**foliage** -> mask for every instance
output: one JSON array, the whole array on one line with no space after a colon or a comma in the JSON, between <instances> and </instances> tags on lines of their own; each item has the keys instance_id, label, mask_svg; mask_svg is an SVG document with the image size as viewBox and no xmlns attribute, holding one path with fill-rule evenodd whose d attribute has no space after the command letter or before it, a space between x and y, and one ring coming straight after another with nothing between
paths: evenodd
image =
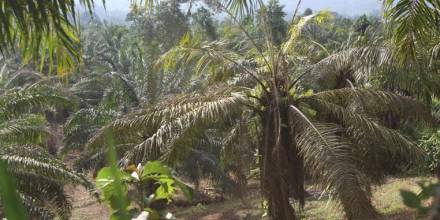
<instances>
[{"instance_id":1,"label":"foliage","mask_svg":"<svg viewBox=\"0 0 440 220\"><path fill-rule=\"evenodd\" d=\"M288 25L284 18L286 14L283 10L283 6L281 6L278 0L272 0L267 3L267 8L263 8L260 13L262 13L262 16L258 16L260 24L259 27L262 28L267 27L267 26L271 28L270 32L272 36L271 37L275 45L279 45L286 39L288 29ZM262 34L267 30L261 30ZM266 22L269 24L264 24Z\"/></svg>"},{"instance_id":2,"label":"foliage","mask_svg":"<svg viewBox=\"0 0 440 220\"><path fill-rule=\"evenodd\" d=\"M440 160L440 131L436 130L438 131L429 132L425 132L422 136L420 140L420 145L421 147L425 152L426 157L424 159L424 163L425 169L426 169L431 172L435 172L438 168L438 164Z\"/></svg>"},{"instance_id":3,"label":"foliage","mask_svg":"<svg viewBox=\"0 0 440 220\"><path fill-rule=\"evenodd\" d=\"M396 51L399 55L401 61L404 62L410 60L415 60L419 59L419 50L428 47L428 49L439 43L437 39L433 39L432 36L439 34L439 20L440 14L438 10L440 6L440 1L436 0L418 0L412 1L402 0L398 1L394 0L386 0L384 2L386 9L385 17L390 21L390 28L392 36L392 39L396 46Z\"/></svg>"},{"instance_id":4,"label":"foliage","mask_svg":"<svg viewBox=\"0 0 440 220\"><path fill-rule=\"evenodd\" d=\"M178 45L162 56L158 63L161 71L178 71L189 66L200 76L207 78L211 88L189 94L175 95L161 101L154 106L141 109L103 128L89 141L87 149L95 149L103 144L103 130L109 129L122 135L116 138L116 144L133 146L125 154L121 162L126 165L150 160L159 159L171 164L177 164L184 159L193 143L187 145L189 139L196 137L200 130L215 129L219 122L227 120L236 121L249 115L248 121L257 121L258 136L262 137L256 150L261 158L260 167L264 195L269 202L269 213L273 218L288 219L293 217L289 211L288 194L292 193L300 203L304 202L303 176L306 172L317 180L323 187L337 197L343 206L349 218L376 218L377 214L371 204L369 195L372 183L380 183L390 162L388 158L399 158L394 162L413 163L420 154L420 150L412 142L395 130L388 128L380 117L388 112L413 120L417 119L431 121L430 112L418 102L411 98L367 88L344 88L316 93L306 91L302 79L304 69L313 68L313 59L301 58L302 52L296 49L302 43L303 31L310 24L319 24L329 17L328 13L323 12L292 21L288 39L279 49L271 42L270 35L264 34L266 44L260 44L253 40L252 36L240 22L236 23L238 30L249 39L247 44L220 40L207 43L200 38L187 33ZM296 167L294 174L284 173L280 167ZM292 181L283 186L281 179L288 179ZM211 86L220 84L223 88L215 89ZM225 128L229 131L231 123L225 123ZM295 155L296 159L290 158L286 155ZM231 19L237 21L232 12ZM228 8L221 8L228 14Z\"/></svg>"},{"instance_id":5,"label":"foliage","mask_svg":"<svg viewBox=\"0 0 440 220\"><path fill-rule=\"evenodd\" d=\"M0 29L0 50L3 54L9 51L12 51L18 47L20 48L25 61L32 59L37 63L41 63L40 66L41 71L47 58L51 69L56 66L58 74L63 75L71 71L74 66L80 59L80 53L78 53L78 41L76 25L77 21L76 14L76 9L78 2L86 8L91 15L94 3L94 0L79 0L81 1L67 0L60 1L56 0L43 1L45 2L27 1L2 1L0 8L0 15L2 25Z\"/></svg>"},{"instance_id":6,"label":"foliage","mask_svg":"<svg viewBox=\"0 0 440 220\"><path fill-rule=\"evenodd\" d=\"M63 185L70 183L83 185L91 189L90 184L82 175L72 171L59 160L47 152L47 141L52 135L47 125L46 118L41 114L45 111L50 111L59 107L67 107L73 105L70 101L58 91L44 86L32 86L22 89L13 89L5 91L0 97L0 107L2 110L0 121L0 140L1 144L0 153L0 162L7 164L9 174L16 182L15 186L20 197L29 213L30 216L39 216L43 218L51 218L56 216L62 219L69 218L71 206L69 198L64 194Z\"/></svg>"},{"instance_id":7,"label":"foliage","mask_svg":"<svg viewBox=\"0 0 440 220\"><path fill-rule=\"evenodd\" d=\"M134 1L124 26L94 20L81 27L80 41L76 39L75 1L61 1L58 8L27 13L32 2L3 3L4 7L24 9L11 11L6 19L12 26L4 28L2 49L26 45L29 50L1 59L0 106L0 158L17 168L7 170L17 181L18 191L31 215L68 218L70 205L62 190L65 183L89 184L82 176L70 170L56 158L57 149L48 153L44 150L58 133L53 130L64 120L63 154L74 150L82 154L74 163L79 170L98 169L110 165L99 172L97 183L116 216L128 219L128 209L135 207L140 211L161 210L160 202L167 203L180 183L162 163L178 170L198 187L202 179L238 196L253 169L260 180L268 216L275 219L295 219L296 214L289 203L293 199L303 206L305 201L305 180L309 178L340 203L348 219L372 219L380 217L371 202L371 186L383 182L385 175L397 167L412 167L425 155L412 139L399 132L428 127L436 120L422 103L430 105L439 97L438 59L438 2L433 0L420 1L385 1L385 23L378 18L363 16L356 19L345 18L335 13L306 11L301 15L296 8L290 22L285 21L285 13L278 1L238 0L203 1L203 7L193 10L193 1L189 1L187 13L182 10L181 1L149 1ZM81 54L82 58L76 75L60 78L39 73L33 70L51 69L55 62L60 73L81 59L72 60ZM429 151L429 167L434 165L436 135L425 134L420 146ZM42 56L25 67L18 65L38 53ZM228 18L216 22L211 13L224 13ZM56 0L37 5L41 9L54 6ZM13 27L19 31L16 39L9 40ZM80 1L91 11L94 1ZM53 21L42 16L43 11L55 15ZM137 191L138 199L128 196L133 188ZM19 28L30 22L29 33ZM150 168L160 173L144 174ZM47 210L48 203L57 209ZM136 168L131 164L147 164ZM63 120L53 120L56 114ZM65 53L67 58L58 58Z\"/></svg>"},{"instance_id":8,"label":"foliage","mask_svg":"<svg viewBox=\"0 0 440 220\"><path fill-rule=\"evenodd\" d=\"M8 174L6 164L0 161L0 194L3 201L7 201L5 204L5 214L8 219L27 219L27 214L19 197L16 191L14 180Z\"/></svg>"},{"instance_id":9,"label":"foliage","mask_svg":"<svg viewBox=\"0 0 440 220\"><path fill-rule=\"evenodd\" d=\"M170 214L162 209L159 203L169 203L174 195L177 188L181 190L189 200L192 196L191 189L182 182L172 175L171 170L157 161L147 162L144 167L139 164L136 168L135 165L130 166L126 171L119 170L117 174L122 182L123 190L123 195L125 198L126 203L124 208L128 208L131 204L128 194L130 187L135 187L136 191L136 198L133 199L139 209L141 209L134 213L147 212L148 214L148 219L170 219ZM102 199L110 205L113 211L112 218L118 219L119 208L115 206L115 189L116 185L114 176L108 166L99 171L96 180L97 188L101 190L102 194Z\"/></svg>"},{"instance_id":10,"label":"foliage","mask_svg":"<svg viewBox=\"0 0 440 220\"><path fill-rule=\"evenodd\" d=\"M202 7L198 9L196 13L192 14L192 21L193 25L192 26L196 28L195 32L203 32L206 34L207 38L211 40L215 40L218 39L218 36L214 20L212 17L212 13L207 9L203 7Z\"/></svg>"}]
</instances>

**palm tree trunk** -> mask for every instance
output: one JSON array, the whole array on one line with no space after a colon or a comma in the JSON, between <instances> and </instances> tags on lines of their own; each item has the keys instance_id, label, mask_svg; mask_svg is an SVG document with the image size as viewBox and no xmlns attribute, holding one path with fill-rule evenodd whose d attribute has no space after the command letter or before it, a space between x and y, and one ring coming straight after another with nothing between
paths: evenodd
<instances>
[{"instance_id":1,"label":"palm tree trunk","mask_svg":"<svg viewBox=\"0 0 440 220\"><path fill-rule=\"evenodd\" d=\"M285 176L288 177L290 194L295 200L299 201L300 205L304 207L305 201L304 176L304 168L303 159L297 146L295 138L295 131L292 125L291 127L292 122L291 117L289 113L289 105L293 103L285 103L287 104L280 107L280 113L281 121L283 125L281 130L282 140L282 146L285 150L285 154L287 157L287 166L284 167L285 171Z\"/></svg>"},{"instance_id":2,"label":"palm tree trunk","mask_svg":"<svg viewBox=\"0 0 440 220\"><path fill-rule=\"evenodd\" d=\"M269 106L262 115L263 133L263 138L261 146L262 162L261 167L262 173L261 180L263 195L268 202L270 219L283 220L296 220L295 211L290 203L289 198L291 194L303 204L304 202L303 166L302 161L295 144L293 136L293 131L289 127L289 118L286 104L284 108L279 108L280 114L281 132L278 133L276 124L274 120L277 107ZM277 137L279 137L280 142L276 143Z\"/></svg>"},{"instance_id":3,"label":"palm tree trunk","mask_svg":"<svg viewBox=\"0 0 440 220\"><path fill-rule=\"evenodd\" d=\"M373 206L371 202L371 199L364 190L359 187L360 184L355 184L351 181L347 184L349 184L351 190L343 189L337 191L341 192L338 195L345 213L346 219L349 220L371 220L380 219L381 216Z\"/></svg>"},{"instance_id":4,"label":"palm tree trunk","mask_svg":"<svg viewBox=\"0 0 440 220\"><path fill-rule=\"evenodd\" d=\"M286 154L283 155L280 147L275 148L276 141L275 132L276 129L273 120L273 112L269 109L263 117L264 129L263 128L264 135L262 144L263 148L262 157L263 155L262 166L262 185L263 195L268 203L269 213L269 217L274 220L283 220L296 219L295 213L293 208L289 202L289 188L288 181L283 174L283 164L285 164L287 160Z\"/></svg>"}]
</instances>

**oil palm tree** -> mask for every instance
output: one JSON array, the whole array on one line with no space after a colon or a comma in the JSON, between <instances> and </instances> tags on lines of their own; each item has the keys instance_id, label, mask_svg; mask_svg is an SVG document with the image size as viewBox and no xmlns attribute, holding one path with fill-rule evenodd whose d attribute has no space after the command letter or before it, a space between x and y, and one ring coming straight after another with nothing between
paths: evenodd
<instances>
[{"instance_id":1,"label":"oil palm tree","mask_svg":"<svg viewBox=\"0 0 440 220\"><path fill-rule=\"evenodd\" d=\"M80 109L72 113L67 120L64 126L64 146L62 150L65 153L74 150L82 150L83 146L96 130L113 120L130 111L138 105L140 101L134 83L121 74L114 72L100 74L89 74L86 76L80 76L72 80L71 84L67 90L79 103Z\"/></svg>"},{"instance_id":2,"label":"oil palm tree","mask_svg":"<svg viewBox=\"0 0 440 220\"><path fill-rule=\"evenodd\" d=\"M320 13L292 19L289 35L282 45L276 46L271 38L270 28L265 27L265 46L257 45L235 15L246 13L246 10L255 6L255 1L228 1L224 4L218 2L216 6L235 20L248 44L221 41L205 42L188 34L182 40L178 46L172 49L159 60L158 65L168 71L193 65L195 72L209 78L222 80L223 84L211 85L203 90L189 94L171 96L153 106L146 106L104 127L89 141L87 148L96 149L103 145L106 130L110 129L118 136L116 142L120 145L130 145L123 154L122 165L159 159L172 163L176 155L180 155L191 147L184 146L184 140L191 139L193 131L211 128L220 122L229 121L233 124L244 118L257 122L259 142L258 149L260 165L262 194L267 202L271 219L296 219L295 212L290 202L290 196L302 205L305 201L304 181L306 172L320 183L322 187L337 198L349 219L376 219L380 216L371 203L371 185L380 182L384 176L383 168L397 158L411 164L421 152L413 143L398 132L383 125L380 116L385 112L393 112L403 118L430 121L430 113L416 100L389 92L378 91L367 87L342 88L315 93L307 88L304 80L313 68L307 57L298 56L296 52L303 27L310 21L319 21L327 17L328 13Z\"/></svg>"},{"instance_id":3,"label":"oil palm tree","mask_svg":"<svg viewBox=\"0 0 440 220\"><path fill-rule=\"evenodd\" d=\"M116 84L109 84L111 74L107 76L97 76L84 78L73 84L69 90L72 94L78 97L83 108L72 114L68 119L64 127L64 143L63 152L75 151L82 150L80 158L77 159L75 165L78 170L90 170L97 171L106 164L105 149L97 148L84 148L88 140L103 126L111 122L123 118L127 111L140 108L130 100L133 89L132 85L123 80L122 86L117 86L120 82L120 78L116 77L112 80ZM234 189L238 189L239 183L246 181L244 173L238 165L231 156L236 150L233 146L236 140L236 133L242 130L237 128L233 129L221 130L222 126L206 131L193 131L192 135L200 138L193 140L182 141L181 145L193 146L193 148L175 155L176 159L173 160L174 167L179 167L179 172L189 177L197 186L201 179L209 179L210 183L220 187L229 192ZM120 155L133 146L129 141L118 144L118 150ZM231 137L227 149L221 150L221 138L219 138L227 135ZM119 99L119 101L114 102L113 96ZM231 152L227 156L223 153L227 151ZM109 95L105 95L107 90L112 93ZM231 177L230 173L234 173L234 178ZM122 99L127 95L129 99ZM132 106L127 109L123 106ZM130 140L136 141L135 137ZM142 106L147 105L143 102ZM186 162L182 161L185 157Z\"/></svg>"},{"instance_id":4,"label":"oil palm tree","mask_svg":"<svg viewBox=\"0 0 440 220\"><path fill-rule=\"evenodd\" d=\"M34 86L36 85L18 89L10 89L3 92L0 96L0 107L2 111L0 118L0 160L8 165L9 174L16 180L16 187L19 195L28 211L30 216L44 219L57 217L61 219L69 219L71 207L70 199L64 192L64 186L68 184L83 185L91 189L91 184L81 175L71 170L61 161L47 152L47 142L53 134L50 130L44 114L45 111L50 111L58 107L67 107L72 105L72 102L67 99L65 95L54 89L44 86Z\"/></svg>"}]
</instances>

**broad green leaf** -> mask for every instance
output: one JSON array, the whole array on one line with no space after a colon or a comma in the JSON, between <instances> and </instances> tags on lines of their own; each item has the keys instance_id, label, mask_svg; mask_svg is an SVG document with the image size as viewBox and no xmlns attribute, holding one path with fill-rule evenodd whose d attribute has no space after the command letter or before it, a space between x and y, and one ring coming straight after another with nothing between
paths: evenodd
<instances>
[{"instance_id":1,"label":"broad green leaf","mask_svg":"<svg viewBox=\"0 0 440 220\"><path fill-rule=\"evenodd\" d=\"M103 194L104 199L107 200L111 200L116 194L116 182L111 169L110 167L106 167L102 169L101 169L98 174L96 178L96 184L97 188L101 190ZM126 181L130 179L131 177L127 174L121 171L119 171L118 176L119 174L120 178ZM125 195L127 191L127 187L123 184L121 184L122 186L123 194Z\"/></svg>"},{"instance_id":2,"label":"broad green leaf","mask_svg":"<svg viewBox=\"0 0 440 220\"><path fill-rule=\"evenodd\" d=\"M107 154L108 159L110 167L110 169L104 171L101 175L102 178L109 178L109 170L110 172L110 176L114 178L114 180L112 184L111 191L107 191L109 197L105 198L111 198L112 208L120 212L118 216L122 220L126 220L130 219L130 215L128 213L127 209L127 205L129 202L127 196L127 185L123 183L123 178L131 178L130 174L124 173L120 170L117 164L117 154L115 148L114 140L113 138L113 134L110 130L106 130L106 134L105 138L106 140L106 144L109 148Z\"/></svg>"},{"instance_id":3,"label":"broad green leaf","mask_svg":"<svg viewBox=\"0 0 440 220\"><path fill-rule=\"evenodd\" d=\"M174 184L175 183L174 179L173 179L169 177L160 177L162 178L158 178L158 179L160 186L156 189L155 194L155 199L159 200L161 199L165 199L169 201L173 197L175 189Z\"/></svg>"},{"instance_id":4,"label":"broad green leaf","mask_svg":"<svg viewBox=\"0 0 440 220\"><path fill-rule=\"evenodd\" d=\"M7 219L12 220L19 220L28 219L26 212L20 199L16 192L15 185L13 180L8 174L7 170L7 166L4 162L0 161L0 194L3 206Z\"/></svg>"},{"instance_id":5,"label":"broad green leaf","mask_svg":"<svg viewBox=\"0 0 440 220\"><path fill-rule=\"evenodd\" d=\"M158 174L162 175L171 176L171 170L167 167L163 165L160 161L153 161L151 162L147 162L147 163L144 167L141 176L141 180L143 180L148 179L150 175L154 174Z\"/></svg>"}]
</instances>

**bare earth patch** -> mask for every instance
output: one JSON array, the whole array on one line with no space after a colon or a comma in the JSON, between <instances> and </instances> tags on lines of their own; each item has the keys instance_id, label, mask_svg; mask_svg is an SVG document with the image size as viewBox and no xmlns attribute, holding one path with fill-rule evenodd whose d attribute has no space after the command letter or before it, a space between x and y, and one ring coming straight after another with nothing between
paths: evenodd
<instances>
[{"instance_id":1,"label":"bare earth patch","mask_svg":"<svg viewBox=\"0 0 440 220\"><path fill-rule=\"evenodd\" d=\"M78 187L68 187L66 190L68 194L72 197L73 201L73 208L71 220L108 220L110 215L107 206L103 204L98 203L95 197L90 194L84 187Z\"/></svg>"},{"instance_id":2,"label":"bare earth patch","mask_svg":"<svg viewBox=\"0 0 440 220\"><path fill-rule=\"evenodd\" d=\"M244 198L228 198L224 201L207 204L202 204L186 207L174 207L170 210L175 214L178 219L187 220L254 220L261 219L263 214L261 208L261 201L258 187L251 186L246 194ZM387 220L407 220L426 219L426 218L418 216L413 211L406 208L402 203L399 191L401 189L407 189L418 192L417 182L423 179L428 180L430 178L410 177L403 178L391 178L383 185L374 189L374 204L383 214ZM72 220L104 220L108 219L109 213L107 207L103 204L97 203L94 197L89 194L84 188L79 187L70 189L70 194L74 199L73 203L74 207ZM303 219L312 220L338 220L343 219L343 215L340 209L335 208L335 203L330 201L324 196L320 197L314 193L314 195L308 199L304 211L300 213Z\"/></svg>"}]
</instances>

